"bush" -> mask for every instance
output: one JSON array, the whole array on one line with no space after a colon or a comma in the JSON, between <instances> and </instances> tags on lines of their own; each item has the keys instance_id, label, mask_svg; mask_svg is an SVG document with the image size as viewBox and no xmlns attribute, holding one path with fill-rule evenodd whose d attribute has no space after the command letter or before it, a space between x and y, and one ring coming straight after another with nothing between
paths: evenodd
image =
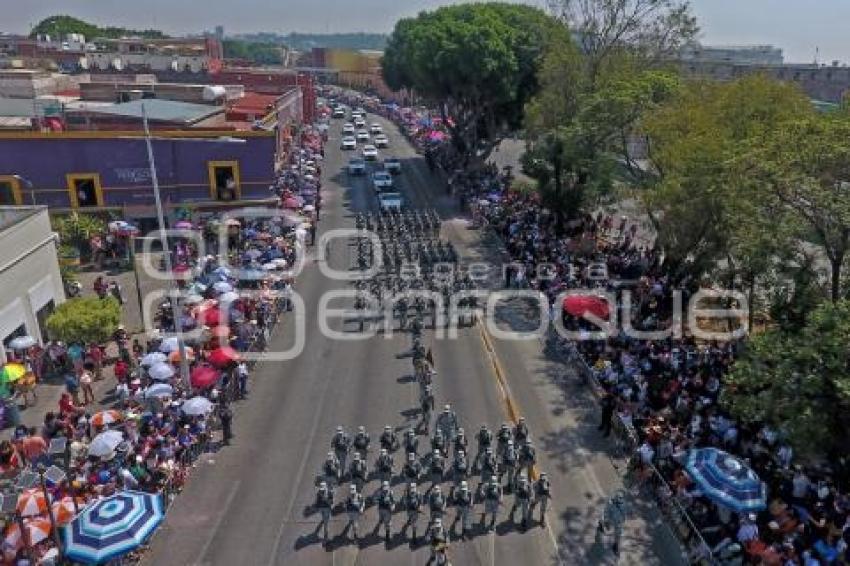
<instances>
[{"instance_id":1,"label":"bush","mask_svg":"<svg viewBox=\"0 0 850 566\"><path fill-rule=\"evenodd\" d=\"M120 322L121 312L119 303L113 298L100 299L96 297L73 298L58 306L54 312L47 319L47 327L51 338L65 342L78 341L104 343L113 336Z\"/></svg>"},{"instance_id":2,"label":"bush","mask_svg":"<svg viewBox=\"0 0 850 566\"><path fill-rule=\"evenodd\" d=\"M94 235L102 233L106 230L106 223L100 218L96 216L73 212L66 216L56 216L52 217L52 222L53 228L59 235L60 243L64 246L69 246L75 249L82 255L89 253L89 239Z\"/></svg>"}]
</instances>

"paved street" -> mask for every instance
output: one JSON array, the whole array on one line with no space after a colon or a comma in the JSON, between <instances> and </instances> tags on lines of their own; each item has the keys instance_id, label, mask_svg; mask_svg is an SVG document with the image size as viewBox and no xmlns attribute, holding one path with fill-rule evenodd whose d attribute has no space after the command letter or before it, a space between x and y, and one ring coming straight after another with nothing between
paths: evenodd
<instances>
[{"instance_id":1,"label":"paved street","mask_svg":"<svg viewBox=\"0 0 850 566\"><path fill-rule=\"evenodd\" d=\"M330 340L321 333L315 312L321 296L329 290L350 288L321 274L312 247L307 265L295 286L306 306L306 312L288 315L271 342L271 352L287 350L293 343L297 325L304 324L305 351L293 360L260 362L253 376L250 398L237 409L234 446L202 458L153 541L146 563L160 565L425 564L430 554L427 546L412 547L397 534L404 521L402 512L394 515L391 543L371 534L378 514L370 507L361 526L363 537L358 545L338 537L346 522L344 513L335 513L331 528L332 543L324 547L314 533L318 518L307 512L314 499L315 480L337 424L352 432L364 424L375 442L386 423L401 432L415 422L418 393L409 358L398 358L411 344L404 332L357 341ZM495 534L487 534L476 524L471 542L452 540L448 554L453 564L614 564L614 558L592 540L602 501L620 485L617 471L607 454L608 445L595 431L597 415L592 397L562 366L543 357L540 342L498 342L479 326L462 329L457 340L436 340L427 332L424 339L432 347L438 373L434 380L438 407L451 402L470 437L485 422L492 430L507 420L506 395L527 418L538 449L540 468L551 475L554 500L549 512L550 526L520 533L506 520L513 498L507 495ZM464 260L491 259L499 249L455 215L454 205L412 149L388 122L382 121L392 146L381 153L401 158L405 170L399 183L410 204L416 207L435 206L446 221L443 235L454 242ZM353 227L352 212L377 208L368 177L351 178L342 170L351 154L338 150L340 121L334 121L325 161L321 232L340 227ZM681 560L666 528L652 521L652 511L634 503L619 564L677 564ZM349 267L348 242L339 239L331 248L330 263L339 270ZM337 320L330 327L354 333L355 325ZM364 491L369 496L379 485L373 480ZM337 488L336 501L342 501L347 492ZM517 324L508 311L503 324ZM448 526L454 520L454 508L448 509ZM394 486L398 499L403 487ZM371 471L375 453L368 458ZM420 519L420 534L427 521Z\"/></svg>"}]
</instances>

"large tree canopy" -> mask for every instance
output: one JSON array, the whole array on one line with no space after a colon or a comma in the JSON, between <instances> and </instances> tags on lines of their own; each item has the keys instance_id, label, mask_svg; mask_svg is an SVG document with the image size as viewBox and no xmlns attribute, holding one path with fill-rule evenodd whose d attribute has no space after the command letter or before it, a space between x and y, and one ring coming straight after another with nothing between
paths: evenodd
<instances>
[{"instance_id":1,"label":"large tree canopy","mask_svg":"<svg viewBox=\"0 0 850 566\"><path fill-rule=\"evenodd\" d=\"M569 46L571 41L565 27L538 9L527 6L497 3L451 5L399 21L390 37L382 62L384 78L390 87L396 89L408 88L437 104L449 125L456 149L464 155L485 157L507 132L517 129L522 123L524 105L538 89L537 73L543 54L549 45Z\"/></svg>"}]
</instances>

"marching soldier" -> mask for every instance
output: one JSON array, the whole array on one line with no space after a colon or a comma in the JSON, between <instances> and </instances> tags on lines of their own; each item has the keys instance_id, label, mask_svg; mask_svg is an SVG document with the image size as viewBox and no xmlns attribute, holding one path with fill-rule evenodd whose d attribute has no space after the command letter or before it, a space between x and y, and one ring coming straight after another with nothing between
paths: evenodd
<instances>
[{"instance_id":1,"label":"marching soldier","mask_svg":"<svg viewBox=\"0 0 850 566\"><path fill-rule=\"evenodd\" d=\"M422 465L416 457L416 453L409 452L405 463L403 467L403 475L409 482L414 483L419 481L422 471Z\"/></svg>"},{"instance_id":2,"label":"marching soldier","mask_svg":"<svg viewBox=\"0 0 850 566\"><path fill-rule=\"evenodd\" d=\"M390 425L386 425L381 435L379 440L381 447L389 452L395 452L399 446L399 442L397 436Z\"/></svg>"},{"instance_id":3,"label":"marching soldier","mask_svg":"<svg viewBox=\"0 0 850 566\"><path fill-rule=\"evenodd\" d=\"M438 485L434 487L429 496L429 507L431 520L438 519L442 520L445 512L446 502L445 496L442 493L440 486Z\"/></svg>"},{"instance_id":4,"label":"marching soldier","mask_svg":"<svg viewBox=\"0 0 850 566\"><path fill-rule=\"evenodd\" d=\"M502 502L502 489L495 475L491 475L489 482L483 487L484 511L480 520L484 525L486 516L490 515L490 521L487 528L491 531L495 528L495 524L499 508Z\"/></svg>"},{"instance_id":5,"label":"marching soldier","mask_svg":"<svg viewBox=\"0 0 850 566\"><path fill-rule=\"evenodd\" d=\"M455 454L462 451L466 454L468 451L468 440L466 436L463 428L459 428L456 436L453 443L454 447Z\"/></svg>"},{"instance_id":6,"label":"marching soldier","mask_svg":"<svg viewBox=\"0 0 850 566\"><path fill-rule=\"evenodd\" d=\"M349 475L352 484L356 485L358 489L361 489L366 482L367 471L365 462L361 457L359 452L355 452L350 466Z\"/></svg>"},{"instance_id":7,"label":"marching soldier","mask_svg":"<svg viewBox=\"0 0 850 566\"><path fill-rule=\"evenodd\" d=\"M499 457L501 457L506 449L508 444L508 441L513 440L513 436L512 432L507 423L502 423L502 424L497 434L497 452Z\"/></svg>"},{"instance_id":8,"label":"marching soldier","mask_svg":"<svg viewBox=\"0 0 850 566\"><path fill-rule=\"evenodd\" d=\"M315 507L319 512L321 517L320 522L316 529L316 533L322 530L323 534L323 538L326 542L329 537L328 530L333 504L333 493L326 482L321 482L316 494Z\"/></svg>"},{"instance_id":9,"label":"marching soldier","mask_svg":"<svg viewBox=\"0 0 850 566\"><path fill-rule=\"evenodd\" d=\"M392 479L393 467L393 459L386 449L382 448L375 465L375 469L377 477L384 481L389 481Z\"/></svg>"},{"instance_id":10,"label":"marching soldier","mask_svg":"<svg viewBox=\"0 0 850 566\"><path fill-rule=\"evenodd\" d=\"M436 430L431 440L431 447L432 451L439 451L444 457L447 453L446 448L446 441L445 436L440 432L442 431Z\"/></svg>"},{"instance_id":11,"label":"marching soldier","mask_svg":"<svg viewBox=\"0 0 850 566\"><path fill-rule=\"evenodd\" d=\"M447 535L442 523L442 519L438 518L433 520L429 529L429 536L431 547L431 556L429 563L433 562L437 564L446 564L446 559L445 555L447 544Z\"/></svg>"},{"instance_id":12,"label":"marching soldier","mask_svg":"<svg viewBox=\"0 0 850 566\"><path fill-rule=\"evenodd\" d=\"M431 414L434 409L435 401L430 384L425 388L425 392L422 397L420 405L421 407L421 420L419 424L420 430L424 430L425 435L429 433L430 427Z\"/></svg>"},{"instance_id":13,"label":"marching soldier","mask_svg":"<svg viewBox=\"0 0 850 566\"><path fill-rule=\"evenodd\" d=\"M541 472L539 478L534 484L534 499L533 508L540 504L540 519L541 525L546 526L546 515L549 501L551 498L551 489L549 480L545 472Z\"/></svg>"},{"instance_id":14,"label":"marching soldier","mask_svg":"<svg viewBox=\"0 0 850 566\"><path fill-rule=\"evenodd\" d=\"M359 426L356 434L353 440L353 445L355 450L360 453L361 457L365 459L367 455L368 450L371 440L369 435L366 431L364 426Z\"/></svg>"},{"instance_id":15,"label":"marching soldier","mask_svg":"<svg viewBox=\"0 0 850 566\"><path fill-rule=\"evenodd\" d=\"M466 537L471 527L470 523L472 514L473 497L466 481L462 481L459 490L453 498L457 510L457 514L452 529L453 531L455 526L459 521L461 524L461 539Z\"/></svg>"},{"instance_id":16,"label":"marching soldier","mask_svg":"<svg viewBox=\"0 0 850 566\"><path fill-rule=\"evenodd\" d=\"M513 491L516 483L516 475L517 471L518 455L514 445L513 440L509 440L506 448L502 455L502 464L499 475L500 484L504 475L507 475L507 484L505 487L508 492Z\"/></svg>"},{"instance_id":17,"label":"marching soldier","mask_svg":"<svg viewBox=\"0 0 850 566\"><path fill-rule=\"evenodd\" d=\"M408 429L405 433L404 438L404 451L408 454L412 453L416 456L418 453L418 448L419 442L418 438L415 433L412 429Z\"/></svg>"},{"instance_id":18,"label":"marching soldier","mask_svg":"<svg viewBox=\"0 0 850 566\"><path fill-rule=\"evenodd\" d=\"M449 442L453 441L458 428L458 419L456 413L451 409L451 405L446 404L442 413L437 417L436 426L443 434L443 435Z\"/></svg>"},{"instance_id":19,"label":"marching soldier","mask_svg":"<svg viewBox=\"0 0 850 566\"><path fill-rule=\"evenodd\" d=\"M481 462L480 468L482 481L486 481L486 479L497 474L498 470L498 466L495 455L492 450L492 448L487 448Z\"/></svg>"},{"instance_id":20,"label":"marching soldier","mask_svg":"<svg viewBox=\"0 0 850 566\"><path fill-rule=\"evenodd\" d=\"M515 522L515 513L518 508L521 512L521 526L523 530L527 529L530 517L530 507L532 495L532 489L528 482L526 476L522 474L515 489L513 506L510 514L512 522Z\"/></svg>"},{"instance_id":21,"label":"marching soldier","mask_svg":"<svg viewBox=\"0 0 850 566\"><path fill-rule=\"evenodd\" d=\"M338 426L335 434L331 442L334 452L339 463L340 469L344 471L347 467L347 460L351 447L351 439L344 431L343 426Z\"/></svg>"},{"instance_id":22,"label":"marching soldier","mask_svg":"<svg viewBox=\"0 0 850 566\"><path fill-rule=\"evenodd\" d=\"M412 531L412 540L415 544L417 540L417 525L419 517L421 513L422 497L418 492L416 483L410 482L405 494L403 503L407 514L407 519L402 531L404 534L409 526Z\"/></svg>"},{"instance_id":23,"label":"marching soldier","mask_svg":"<svg viewBox=\"0 0 850 566\"><path fill-rule=\"evenodd\" d=\"M477 451L473 465L473 469L477 469L483 456L488 448L492 447L493 436L486 424L482 424L476 436L477 444Z\"/></svg>"},{"instance_id":24,"label":"marching soldier","mask_svg":"<svg viewBox=\"0 0 850 566\"><path fill-rule=\"evenodd\" d=\"M456 453L452 466L452 474L455 485L462 484L468 479L469 471L469 467L465 452L461 450Z\"/></svg>"},{"instance_id":25,"label":"marching soldier","mask_svg":"<svg viewBox=\"0 0 850 566\"><path fill-rule=\"evenodd\" d=\"M434 450L431 456L429 468L431 479L431 488L439 489L439 485L442 481L445 470L445 461L442 453L438 450Z\"/></svg>"},{"instance_id":26,"label":"marching soldier","mask_svg":"<svg viewBox=\"0 0 850 566\"><path fill-rule=\"evenodd\" d=\"M528 437L525 443L522 444L519 451L519 461L520 467L525 468L526 472L526 477L531 477L534 465L536 464L536 451L530 437Z\"/></svg>"},{"instance_id":27,"label":"marching soldier","mask_svg":"<svg viewBox=\"0 0 850 566\"><path fill-rule=\"evenodd\" d=\"M329 486L333 487L337 485L341 479L342 475L339 461L333 452L328 452L327 458L323 465L323 472L324 480Z\"/></svg>"},{"instance_id":28,"label":"marching soldier","mask_svg":"<svg viewBox=\"0 0 850 566\"><path fill-rule=\"evenodd\" d=\"M389 481L383 481L381 488L376 497L379 516L379 519L374 532L378 533L383 524L385 528L385 540L389 543L390 537L392 514L395 508L395 499L390 487Z\"/></svg>"},{"instance_id":29,"label":"marching soldier","mask_svg":"<svg viewBox=\"0 0 850 566\"><path fill-rule=\"evenodd\" d=\"M360 494L356 485L352 484L350 488L349 496L346 502L346 508L348 515L348 522L344 531L347 532L351 529L353 533L353 540L359 539L359 522L365 508L365 502L363 496Z\"/></svg>"},{"instance_id":30,"label":"marching soldier","mask_svg":"<svg viewBox=\"0 0 850 566\"><path fill-rule=\"evenodd\" d=\"M519 417L518 421L514 428L514 440L518 445L522 445L528 439L529 435L529 430L524 417Z\"/></svg>"}]
</instances>

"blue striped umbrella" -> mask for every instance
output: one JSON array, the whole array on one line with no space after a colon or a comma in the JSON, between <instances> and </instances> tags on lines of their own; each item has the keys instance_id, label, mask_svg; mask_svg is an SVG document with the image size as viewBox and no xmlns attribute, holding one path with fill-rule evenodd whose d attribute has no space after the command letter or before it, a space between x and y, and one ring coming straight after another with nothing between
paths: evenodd
<instances>
[{"instance_id":1,"label":"blue striped umbrella","mask_svg":"<svg viewBox=\"0 0 850 566\"><path fill-rule=\"evenodd\" d=\"M700 490L711 500L738 513L748 513L765 509L767 499L766 486L749 466L736 457L716 448L702 448L689 451L686 463L686 469L692 480L698 485Z\"/></svg>"},{"instance_id":2,"label":"blue striped umbrella","mask_svg":"<svg viewBox=\"0 0 850 566\"><path fill-rule=\"evenodd\" d=\"M154 531L165 517L160 495L133 491L122 491L112 496L91 503L62 529L65 556L72 561L88 564L101 564L126 554L141 545Z\"/></svg>"}]
</instances>

